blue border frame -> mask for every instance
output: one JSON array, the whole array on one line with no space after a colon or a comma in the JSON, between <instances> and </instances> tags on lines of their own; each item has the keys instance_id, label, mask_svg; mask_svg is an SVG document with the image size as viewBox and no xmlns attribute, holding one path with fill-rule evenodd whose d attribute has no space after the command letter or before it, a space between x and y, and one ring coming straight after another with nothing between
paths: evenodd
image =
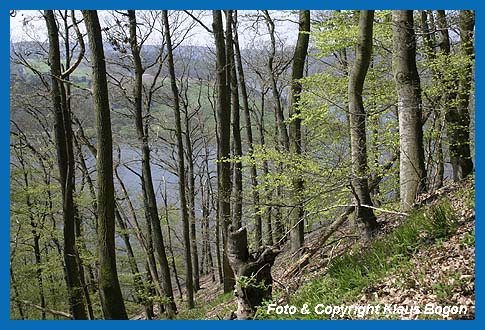
<instances>
[{"instance_id":1,"label":"blue border frame","mask_svg":"<svg viewBox=\"0 0 485 330\"><path fill-rule=\"evenodd\" d=\"M485 69L481 56L485 51L485 11L482 0L463 0L459 1L441 0L397 0L393 1L373 0L348 0L340 2L317 0L296 1L282 0L245 0L245 2L204 0L191 0L164 2L145 0L130 1L126 0L115 0L103 1L85 0L80 3L61 2L54 0L37 1L33 0L2 0L0 4L0 61L1 65L0 94L1 109L0 116L0 173L2 173L0 188L0 213L3 220L0 225L0 323L7 328L52 328L63 327L82 328L86 324L69 321L9 321L10 308L9 267L9 221L10 195L9 142L9 65L9 9L86 9L171 9L305 9L476 9L476 108L476 163L476 214L479 219L485 211L485 206L481 206L480 202L485 195L482 169L483 157L479 151L485 147L480 134L481 128L485 123L485 113L481 109L485 103L482 97L482 89L485 85L481 76ZM482 283L478 280L482 274L482 242L478 233L483 233L481 221L476 221L476 232L477 239L476 262L476 321L414 321L411 326L419 328L438 327L445 329L453 329L462 326L478 329L483 320L482 295ZM374 329L394 327L408 327L412 324L401 321L329 321L290 321L252 321L251 327L261 328L269 326L261 322L279 322L269 325L286 328L303 326L300 322L306 322L304 326L317 327L327 326L340 327L368 327ZM204 321L167 321L157 324L152 323L148 326L203 327L223 329L229 326L235 329L248 328L248 323L236 322L231 323ZM132 326L124 321L111 321L110 326L128 329ZM102 327L101 321L91 321L90 327ZM467 322L462 325L456 322Z\"/></svg>"}]
</instances>

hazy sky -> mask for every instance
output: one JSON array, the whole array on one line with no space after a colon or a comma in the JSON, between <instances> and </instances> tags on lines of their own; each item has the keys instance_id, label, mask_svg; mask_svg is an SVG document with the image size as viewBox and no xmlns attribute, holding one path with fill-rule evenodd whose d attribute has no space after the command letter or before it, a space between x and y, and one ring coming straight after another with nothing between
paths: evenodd
<instances>
[{"instance_id":1,"label":"hazy sky","mask_svg":"<svg viewBox=\"0 0 485 330\"><path fill-rule=\"evenodd\" d=\"M36 10L26 10L22 11L17 11L16 16L10 18L10 27L11 41L14 42L32 40L39 40L46 41L47 39L45 24L40 12ZM271 16L276 19L275 23L277 32L290 44L296 42L297 34L296 16L288 11L270 11ZM249 45L253 39L256 32L254 23L252 18L250 24L244 16L249 15L255 15L257 11L238 11L238 17L240 24L238 31L241 45L245 47ZM186 42L188 44L204 46L213 44L213 36L197 23L191 32ZM262 20L259 25L258 34L258 40L254 46L258 46L258 43L266 43L269 39L266 28ZM201 14L200 20L211 29L212 19L211 11L201 12L194 11L194 15ZM194 20L184 13L181 29L188 27ZM105 11L99 11L99 15L102 27L111 15ZM147 43L156 43L156 39L161 35L157 34Z\"/></svg>"}]
</instances>

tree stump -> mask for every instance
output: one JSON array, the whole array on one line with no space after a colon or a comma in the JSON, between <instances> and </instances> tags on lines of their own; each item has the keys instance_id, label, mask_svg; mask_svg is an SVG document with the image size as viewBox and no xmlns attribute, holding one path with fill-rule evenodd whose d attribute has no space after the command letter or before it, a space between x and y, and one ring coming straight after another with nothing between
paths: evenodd
<instances>
[{"instance_id":1,"label":"tree stump","mask_svg":"<svg viewBox=\"0 0 485 330\"><path fill-rule=\"evenodd\" d=\"M263 301L271 299L272 293L272 283L271 268L279 251L272 247L262 247L252 254L249 253L247 241L247 229L244 227L236 231L230 230L227 249L228 249L228 256L230 264L234 271L236 279L235 295L238 303L236 314L237 319L242 320L253 319L256 312L257 307L261 305Z\"/></svg>"}]
</instances>

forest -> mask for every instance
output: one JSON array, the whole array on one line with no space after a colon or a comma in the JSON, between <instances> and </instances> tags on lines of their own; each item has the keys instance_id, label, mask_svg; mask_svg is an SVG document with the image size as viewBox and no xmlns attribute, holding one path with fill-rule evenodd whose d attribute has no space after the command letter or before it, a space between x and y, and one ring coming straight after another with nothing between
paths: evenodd
<instances>
[{"instance_id":1,"label":"forest","mask_svg":"<svg viewBox=\"0 0 485 330\"><path fill-rule=\"evenodd\" d=\"M170 10L11 10L10 19L10 319L18 320L300 319L473 319L475 315L475 12L471 10Z\"/></svg>"}]
</instances>

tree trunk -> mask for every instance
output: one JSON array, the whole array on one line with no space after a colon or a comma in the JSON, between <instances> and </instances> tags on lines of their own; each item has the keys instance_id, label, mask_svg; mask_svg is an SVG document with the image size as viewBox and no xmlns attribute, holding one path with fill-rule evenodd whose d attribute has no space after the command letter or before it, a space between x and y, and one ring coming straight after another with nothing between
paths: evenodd
<instances>
[{"instance_id":1,"label":"tree trunk","mask_svg":"<svg viewBox=\"0 0 485 330\"><path fill-rule=\"evenodd\" d=\"M266 234L265 239L266 245L271 246L281 238L282 233L276 233L276 240L273 240L273 234L274 236L272 221L272 207L270 203L267 203L264 210L264 219L266 230ZM265 93L261 93L261 111L259 127L260 144L264 146L265 144L265 124L264 126ZM269 175L269 171L268 160L263 160L262 168L264 177L266 177ZM265 191L266 201L271 200L270 196L274 193L267 188ZM277 224L277 228L281 228L281 223Z\"/></svg>"},{"instance_id":2,"label":"tree trunk","mask_svg":"<svg viewBox=\"0 0 485 330\"><path fill-rule=\"evenodd\" d=\"M364 224L367 236L371 236L372 232L377 228L377 222L373 210L359 205L372 205L368 184L368 170L366 140L366 115L364 107L362 94L366 75L369 67L372 54L372 47L373 25L374 11L362 10L359 16L359 29L355 57L353 67L350 73L348 89L349 105L349 115L351 147L352 177L352 185L356 194L355 198L357 199L356 220Z\"/></svg>"},{"instance_id":3,"label":"tree trunk","mask_svg":"<svg viewBox=\"0 0 485 330\"><path fill-rule=\"evenodd\" d=\"M430 139L428 145L429 147L427 151L428 157L427 167L428 173L427 178L428 189L438 189L442 187L444 178L444 173L443 138L443 123L444 119L443 112L441 107L446 105L440 105L441 94L432 97L430 106L432 110L434 118L432 129L435 133L432 135L437 135L436 139ZM435 49L436 41L436 27L434 17L432 11L421 10L421 22L423 37L423 43L425 47L427 55L430 61L436 60L436 53ZM436 70L432 70L432 79L434 84L441 84L443 78L441 73Z\"/></svg>"},{"instance_id":4,"label":"tree trunk","mask_svg":"<svg viewBox=\"0 0 485 330\"><path fill-rule=\"evenodd\" d=\"M229 235L228 246L228 254L231 265L235 271L236 279L236 289L235 294L237 298L238 306L236 313L237 320L247 320L253 318L257 309L265 301L271 300L272 294L272 283L271 268L279 251L270 247L262 248L252 255L248 252L247 231L245 227L235 231L231 231Z\"/></svg>"},{"instance_id":5,"label":"tree trunk","mask_svg":"<svg viewBox=\"0 0 485 330\"><path fill-rule=\"evenodd\" d=\"M20 319L23 320L25 319L24 311L21 303L16 280L15 279L13 270L11 261L10 263L10 283L13 290L13 297L12 302L15 302L18 310L19 311Z\"/></svg>"},{"instance_id":6,"label":"tree trunk","mask_svg":"<svg viewBox=\"0 0 485 330\"><path fill-rule=\"evenodd\" d=\"M232 117L233 152L233 157L237 159L242 156L242 146L240 128L240 108L238 83L234 53L234 44L232 28L233 26L233 22L232 18L233 12L232 10L225 11L226 17L226 48L227 64L228 68L227 73L228 78L227 81L230 87L231 101ZM234 170L233 191L233 195L232 199L233 203L233 214L232 225L236 228L240 228L242 220L242 204L243 200L242 191L242 164L239 160L232 163Z\"/></svg>"},{"instance_id":7,"label":"tree trunk","mask_svg":"<svg viewBox=\"0 0 485 330\"><path fill-rule=\"evenodd\" d=\"M248 145L248 150L247 152L250 159L254 159L253 154L254 147L253 146L253 136L251 122L251 115L249 106L247 89L246 85L239 44L239 41L237 27L237 11L235 11L233 22L235 55L237 70L239 77L239 84L241 92L242 107L244 115L246 137ZM257 169L256 164L252 163L250 167L251 187L252 191L254 213L255 229L255 238L256 246L260 246L263 244L262 227L262 221L260 211L260 200L258 188Z\"/></svg>"},{"instance_id":8,"label":"tree trunk","mask_svg":"<svg viewBox=\"0 0 485 330\"><path fill-rule=\"evenodd\" d=\"M468 10L461 10L459 15L460 21L460 35L461 43L460 54L468 60L460 80L457 98L457 113L448 112L446 117L450 128L449 132L450 138L450 151L454 180L461 180L473 172L473 163L471 158L470 145L470 127L469 102L471 89L473 78L474 40L474 30L475 20L474 11Z\"/></svg>"},{"instance_id":9,"label":"tree trunk","mask_svg":"<svg viewBox=\"0 0 485 330\"><path fill-rule=\"evenodd\" d=\"M182 137L181 117L180 112L179 94L176 81L174 61L172 51L172 46L168 18L168 14L165 9L162 13L164 28L165 39L167 46L167 50L169 70L171 86L173 97L173 106L175 118L175 126L177 142L178 158L179 193L180 197L180 204L184 238L185 252L186 278L186 282L187 304L189 309L194 308L192 265L189 226L189 216L187 208L186 187L186 177L184 161L184 149Z\"/></svg>"},{"instance_id":10,"label":"tree trunk","mask_svg":"<svg viewBox=\"0 0 485 330\"><path fill-rule=\"evenodd\" d=\"M267 65L270 77L271 85L272 92L275 106L275 110L276 120L278 128L279 133L280 141L282 145L283 149L287 151L289 147L289 137L285 121L283 110L281 103L280 96L277 84L277 76L273 65L276 53L275 25L273 20L270 16L268 11L264 10L263 12L270 37L271 47Z\"/></svg>"},{"instance_id":11,"label":"tree trunk","mask_svg":"<svg viewBox=\"0 0 485 330\"><path fill-rule=\"evenodd\" d=\"M299 32L294 54L293 59L291 88L290 125L290 152L298 157L302 152L301 122L299 105L300 95L302 87L299 81L303 76L304 67L308 49L310 26L310 10L301 10L299 13ZM291 224L290 239L291 251L295 252L303 246L304 240L304 211L302 198L304 181L300 174L296 174L292 179L292 199L295 205L290 212L290 226Z\"/></svg>"},{"instance_id":12,"label":"tree trunk","mask_svg":"<svg viewBox=\"0 0 485 330\"><path fill-rule=\"evenodd\" d=\"M185 124L186 156L188 165L187 178L187 192L188 196L187 198L189 213L191 247L193 271L194 292L200 290L200 284L199 259L197 241L196 223L195 206L195 185L194 162L191 134L191 125L188 111L188 107L185 112Z\"/></svg>"},{"instance_id":13,"label":"tree trunk","mask_svg":"<svg viewBox=\"0 0 485 330\"><path fill-rule=\"evenodd\" d=\"M168 248L171 258L172 269L179 294L180 299L183 299L181 285L178 276L175 260L175 256L172 245L171 230L169 218L168 202L168 198L167 185L165 178L163 178L164 184L164 193L162 196L163 201L164 205L165 215L165 219L167 227Z\"/></svg>"},{"instance_id":14,"label":"tree trunk","mask_svg":"<svg viewBox=\"0 0 485 330\"><path fill-rule=\"evenodd\" d=\"M393 72L397 88L399 121L400 149L400 190L401 210L406 211L412 209L416 195L426 190L426 173L424 163L423 134L422 125L422 111L420 81L416 66L416 42L413 24L413 10L396 10L392 12L393 28Z\"/></svg>"},{"instance_id":15,"label":"tree trunk","mask_svg":"<svg viewBox=\"0 0 485 330\"><path fill-rule=\"evenodd\" d=\"M157 209L155 191L154 191L152 175L150 164L150 150L148 142L148 137L143 122L143 104L142 100L143 86L143 75L144 71L141 60L140 51L140 46L137 40L137 25L135 11L131 9L128 13L130 28L130 44L135 66L135 82L134 89L136 126L138 138L141 145L142 159L142 178L145 189L145 194L148 215L152 226L152 232L162 275L160 279L163 290L169 301L165 304L168 317L171 318L176 312L176 306L174 300L169 267L166 255L162 232Z\"/></svg>"},{"instance_id":16,"label":"tree trunk","mask_svg":"<svg viewBox=\"0 0 485 330\"><path fill-rule=\"evenodd\" d=\"M216 49L217 92L217 119L218 141L218 160L227 160L230 156L230 134L231 122L230 95L226 79L227 75L227 67L224 36L222 21L222 15L220 10L213 10L213 27ZM223 247L223 253L224 293L229 292L233 290L235 282L233 270L229 264L227 253L227 249L228 227L231 222L231 206L230 202L231 190L231 176L230 163L226 161L218 162L218 188L219 218L222 225Z\"/></svg>"},{"instance_id":17,"label":"tree trunk","mask_svg":"<svg viewBox=\"0 0 485 330\"><path fill-rule=\"evenodd\" d=\"M83 15L89 40L89 48L91 52L93 99L96 118L97 146L97 193L98 215L98 247L100 271L99 276L99 285L102 310L105 319L128 319L119 283L116 265L115 242L115 218L114 211L115 205L114 196L113 173L112 143L109 98L106 75L106 69L101 30L98 18L97 12L84 10Z\"/></svg>"},{"instance_id":18,"label":"tree trunk","mask_svg":"<svg viewBox=\"0 0 485 330\"><path fill-rule=\"evenodd\" d=\"M66 267L66 275L69 305L71 313L74 319L87 319L82 287L79 278L79 272L76 259L76 253L74 207L73 195L74 179L73 175L74 169L74 162L72 142L72 135L70 114L63 105L65 100L63 93L63 88L62 83L58 80L61 75L61 69L59 43L59 34L53 10L45 10L44 15L48 31L49 43L49 57L50 69L52 77L51 94L53 104L55 119L55 136L62 197L63 219L64 259Z\"/></svg>"}]
</instances>

